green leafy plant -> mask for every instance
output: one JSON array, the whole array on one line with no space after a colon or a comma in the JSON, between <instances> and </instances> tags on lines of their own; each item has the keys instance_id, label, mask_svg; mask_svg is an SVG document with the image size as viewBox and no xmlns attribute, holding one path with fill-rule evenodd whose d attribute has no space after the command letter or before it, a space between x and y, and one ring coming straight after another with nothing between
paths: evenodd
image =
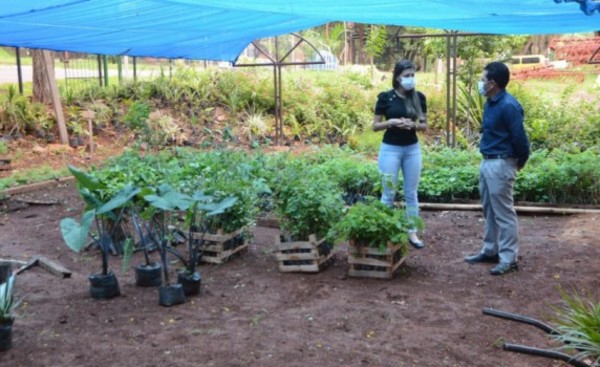
<instances>
[{"instance_id":1,"label":"green leafy plant","mask_svg":"<svg viewBox=\"0 0 600 367\"><path fill-rule=\"evenodd\" d=\"M124 122L131 128L135 130L144 128L146 126L146 122L150 114L150 108L147 104L139 102L134 102L129 109L123 118Z\"/></svg>"},{"instance_id":2,"label":"green leafy plant","mask_svg":"<svg viewBox=\"0 0 600 367\"><path fill-rule=\"evenodd\" d=\"M561 289L561 296L564 303L563 307L557 309L558 323L557 329L560 334L556 335L552 335L552 338L566 344L559 349L577 350L578 352L575 358L580 359L590 358L596 366L600 361L600 300L595 300L590 296L583 296L575 292L571 296Z\"/></svg>"},{"instance_id":3,"label":"green leafy plant","mask_svg":"<svg viewBox=\"0 0 600 367\"><path fill-rule=\"evenodd\" d=\"M173 234L169 227L172 220L171 213L187 210L193 204L193 200L189 195L183 194L177 191L171 186L166 183L156 189L156 193L144 195L144 198L150 205L147 212L152 219L152 229L149 233L154 241L158 246L161 259L165 285L169 285L168 257L167 252L172 248Z\"/></svg>"},{"instance_id":4,"label":"green leafy plant","mask_svg":"<svg viewBox=\"0 0 600 367\"><path fill-rule=\"evenodd\" d=\"M5 140L0 140L0 155L6 155L8 152L8 146Z\"/></svg>"},{"instance_id":5,"label":"green leafy plant","mask_svg":"<svg viewBox=\"0 0 600 367\"><path fill-rule=\"evenodd\" d=\"M280 220L280 224L284 232L290 240L305 240L313 233L319 238L324 237L333 224L342 216L343 208L342 191L335 183L328 179L322 171L313 170L308 172L299 171L292 174L288 172L281 178L282 182L277 188L276 203L276 214Z\"/></svg>"},{"instance_id":6,"label":"green leafy plant","mask_svg":"<svg viewBox=\"0 0 600 367\"><path fill-rule=\"evenodd\" d=\"M423 223L421 219L417 217L412 217L408 218L404 210L389 207L378 200L373 199L368 202L360 202L350 208L340 220L336 222L328 233L328 237L337 242L352 239L358 243L365 246L378 248L383 251L387 246L388 241L405 246L401 251L404 255L408 250L408 230L414 228L423 229Z\"/></svg>"},{"instance_id":7,"label":"green leafy plant","mask_svg":"<svg viewBox=\"0 0 600 367\"><path fill-rule=\"evenodd\" d=\"M115 241L115 234L121 228L125 207L131 203L133 198L140 190L130 185L126 186L113 196L109 197L97 194L103 186L97 179L70 165L69 169L77 181L80 194L86 203L85 211L80 222L71 217L63 218L60 223L60 230L66 245L78 253L86 244L89 235L101 251L102 257L102 275L108 275L108 260L110 253L117 245ZM95 221L97 234L91 233L91 226Z\"/></svg>"},{"instance_id":8,"label":"green leafy plant","mask_svg":"<svg viewBox=\"0 0 600 367\"><path fill-rule=\"evenodd\" d=\"M12 135L18 133L23 133L29 121L29 104L27 98L19 94L15 85L10 84L7 88L7 92L0 100L0 130L5 131L7 135Z\"/></svg>"}]
</instances>

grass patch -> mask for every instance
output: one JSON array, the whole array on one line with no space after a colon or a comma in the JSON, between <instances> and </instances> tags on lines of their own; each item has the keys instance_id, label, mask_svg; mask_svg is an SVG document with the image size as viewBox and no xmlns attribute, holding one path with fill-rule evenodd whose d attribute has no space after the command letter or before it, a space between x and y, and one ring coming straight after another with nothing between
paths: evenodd
<instances>
[{"instance_id":1,"label":"grass patch","mask_svg":"<svg viewBox=\"0 0 600 367\"><path fill-rule=\"evenodd\" d=\"M10 176L0 179L0 190L4 190L16 186L40 182L53 179L69 176L69 172L67 168L55 169L48 165L43 166L24 171L14 171Z\"/></svg>"}]
</instances>

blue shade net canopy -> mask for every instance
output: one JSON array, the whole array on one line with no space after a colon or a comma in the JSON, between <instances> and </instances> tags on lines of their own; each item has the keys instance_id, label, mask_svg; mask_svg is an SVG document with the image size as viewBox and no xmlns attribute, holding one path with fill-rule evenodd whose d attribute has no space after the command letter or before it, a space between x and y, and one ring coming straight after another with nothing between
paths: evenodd
<instances>
[{"instance_id":1,"label":"blue shade net canopy","mask_svg":"<svg viewBox=\"0 0 600 367\"><path fill-rule=\"evenodd\" d=\"M600 16L595 13L595 0L421 0L319 1L297 0L130 0L17 0L5 1L0 9L0 45L8 46L115 55L234 61L247 45L254 40L298 31L334 21L346 21L375 24L414 26L461 31L497 34L552 34L600 31Z\"/></svg>"}]
</instances>

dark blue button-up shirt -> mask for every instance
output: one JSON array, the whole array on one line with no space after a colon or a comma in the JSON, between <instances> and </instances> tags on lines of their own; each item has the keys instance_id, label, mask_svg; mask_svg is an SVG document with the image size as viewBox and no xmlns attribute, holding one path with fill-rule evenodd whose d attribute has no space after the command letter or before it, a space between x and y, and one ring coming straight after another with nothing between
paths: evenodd
<instances>
[{"instance_id":1,"label":"dark blue button-up shirt","mask_svg":"<svg viewBox=\"0 0 600 367\"><path fill-rule=\"evenodd\" d=\"M519 167L524 166L529 157L530 152L528 139L525 132L523 123L524 117L523 109L519 102L504 89L495 95L487 99L484 108L483 119L482 136L480 144L480 152L484 155L504 155L515 158Z\"/></svg>"}]
</instances>

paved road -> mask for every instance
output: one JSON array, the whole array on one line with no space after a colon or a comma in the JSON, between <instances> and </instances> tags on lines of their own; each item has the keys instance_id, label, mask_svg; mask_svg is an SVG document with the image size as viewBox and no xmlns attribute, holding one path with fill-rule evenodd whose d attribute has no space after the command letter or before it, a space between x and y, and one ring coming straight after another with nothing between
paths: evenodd
<instances>
[{"instance_id":1,"label":"paved road","mask_svg":"<svg viewBox=\"0 0 600 367\"><path fill-rule=\"evenodd\" d=\"M84 77L97 78L98 70L72 69L65 69L61 67L55 67L55 75L56 79L65 79L65 74L69 77ZM0 84L7 83L18 83L18 73L16 65L12 66L8 65L0 65ZM32 66L25 65L21 66L23 82L32 82ZM137 70L138 77L145 77L157 76L160 74L160 70L156 69L157 70ZM109 76L118 76L118 70L109 70ZM133 78L132 69L129 73L129 78Z\"/></svg>"}]
</instances>

